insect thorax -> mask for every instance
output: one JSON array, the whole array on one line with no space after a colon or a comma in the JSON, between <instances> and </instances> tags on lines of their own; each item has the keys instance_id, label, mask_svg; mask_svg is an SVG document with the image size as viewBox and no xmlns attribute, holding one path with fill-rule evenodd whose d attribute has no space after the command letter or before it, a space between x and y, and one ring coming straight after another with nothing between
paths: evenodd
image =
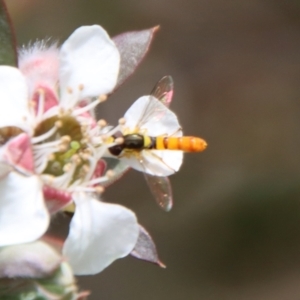
<instances>
[{"instance_id":1,"label":"insect thorax","mask_svg":"<svg viewBox=\"0 0 300 300\"><path fill-rule=\"evenodd\" d=\"M112 155L119 156L123 150L126 151L141 151L145 149L151 149L155 148L156 143L156 139L155 138L140 134L136 133L132 134L127 134L123 136L124 142L121 144L110 147L109 150Z\"/></svg>"},{"instance_id":2,"label":"insect thorax","mask_svg":"<svg viewBox=\"0 0 300 300\"><path fill-rule=\"evenodd\" d=\"M124 147L125 149L140 150L144 149L144 136L140 134L126 134L128 135L124 135Z\"/></svg>"}]
</instances>

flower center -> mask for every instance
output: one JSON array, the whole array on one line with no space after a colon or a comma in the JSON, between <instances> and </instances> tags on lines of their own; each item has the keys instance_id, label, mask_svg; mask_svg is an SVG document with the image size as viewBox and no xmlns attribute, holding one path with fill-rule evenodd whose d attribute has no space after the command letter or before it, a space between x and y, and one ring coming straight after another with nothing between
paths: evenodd
<instances>
[{"instance_id":1,"label":"flower center","mask_svg":"<svg viewBox=\"0 0 300 300\"><path fill-rule=\"evenodd\" d=\"M45 134L45 139L34 145L34 152L36 156L36 161L40 163L46 159L48 160L43 163L44 168L39 173L50 175L57 177L62 175L67 172L72 172L72 177L68 184L70 184L86 175L89 169L90 164L89 159L90 150L88 144L88 140L85 135L83 126L78 122L76 118L70 115L64 115L60 116L54 116L43 121L37 126L33 139L37 139ZM51 136L47 137L47 132L49 132L56 127L56 131ZM42 157L40 160L38 156Z\"/></svg>"}]
</instances>

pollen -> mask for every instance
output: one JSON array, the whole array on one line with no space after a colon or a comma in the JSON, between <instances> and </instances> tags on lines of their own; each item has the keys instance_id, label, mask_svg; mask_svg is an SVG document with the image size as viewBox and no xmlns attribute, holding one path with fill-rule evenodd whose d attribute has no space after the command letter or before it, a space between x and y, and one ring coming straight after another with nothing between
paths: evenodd
<instances>
[{"instance_id":1,"label":"pollen","mask_svg":"<svg viewBox=\"0 0 300 300\"><path fill-rule=\"evenodd\" d=\"M68 146L69 145L63 144L62 144L58 146L58 151L61 152L65 152L67 150Z\"/></svg>"},{"instance_id":2,"label":"pollen","mask_svg":"<svg viewBox=\"0 0 300 300\"><path fill-rule=\"evenodd\" d=\"M86 132L88 131L89 127L87 122L83 122L81 126L81 131Z\"/></svg>"},{"instance_id":3,"label":"pollen","mask_svg":"<svg viewBox=\"0 0 300 300\"><path fill-rule=\"evenodd\" d=\"M45 90L41 88L38 88L37 93L41 95L45 95Z\"/></svg>"},{"instance_id":4,"label":"pollen","mask_svg":"<svg viewBox=\"0 0 300 300\"><path fill-rule=\"evenodd\" d=\"M31 108L35 108L37 105L38 104L34 101L29 101L29 105Z\"/></svg>"},{"instance_id":5,"label":"pollen","mask_svg":"<svg viewBox=\"0 0 300 300\"><path fill-rule=\"evenodd\" d=\"M124 138L123 137L119 137L115 139L115 142L120 145L123 144L124 144Z\"/></svg>"},{"instance_id":6,"label":"pollen","mask_svg":"<svg viewBox=\"0 0 300 300\"><path fill-rule=\"evenodd\" d=\"M70 95L71 93L72 95L73 91L71 87L67 87L67 91Z\"/></svg>"},{"instance_id":7,"label":"pollen","mask_svg":"<svg viewBox=\"0 0 300 300\"><path fill-rule=\"evenodd\" d=\"M66 143L70 143L71 141L71 137L68 135L63 136L61 138L61 142Z\"/></svg>"},{"instance_id":8,"label":"pollen","mask_svg":"<svg viewBox=\"0 0 300 300\"><path fill-rule=\"evenodd\" d=\"M107 126L107 122L103 119L100 119L97 123L99 127L103 128L103 127Z\"/></svg>"},{"instance_id":9,"label":"pollen","mask_svg":"<svg viewBox=\"0 0 300 300\"><path fill-rule=\"evenodd\" d=\"M63 122L60 120L59 120L55 122L54 126L57 128L61 128L63 126Z\"/></svg>"},{"instance_id":10,"label":"pollen","mask_svg":"<svg viewBox=\"0 0 300 300\"><path fill-rule=\"evenodd\" d=\"M126 123L126 119L124 118L120 118L118 122L120 126L121 125L125 125Z\"/></svg>"},{"instance_id":11,"label":"pollen","mask_svg":"<svg viewBox=\"0 0 300 300\"><path fill-rule=\"evenodd\" d=\"M81 92L84 88L84 85L83 84L79 84L78 88Z\"/></svg>"},{"instance_id":12,"label":"pollen","mask_svg":"<svg viewBox=\"0 0 300 300\"><path fill-rule=\"evenodd\" d=\"M92 152L90 148L87 148L83 150L83 154L84 153L88 155L92 154Z\"/></svg>"},{"instance_id":13,"label":"pollen","mask_svg":"<svg viewBox=\"0 0 300 300\"><path fill-rule=\"evenodd\" d=\"M51 185L53 185L54 179L55 181L55 176L51 175L47 175L43 177L43 181L44 180L46 184Z\"/></svg>"},{"instance_id":14,"label":"pollen","mask_svg":"<svg viewBox=\"0 0 300 300\"><path fill-rule=\"evenodd\" d=\"M106 101L107 99L107 95L103 94L104 95L100 95L98 98L99 101L102 102Z\"/></svg>"},{"instance_id":15,"label":"pollen","mask_svg":"<svg viewBox=\"0 0 300 300\"><path fill-rule=\"evenodd\" d=\"M105 141L109 139L109 136L104 134L102 135L101 136L102 140Z\"/></svg>"},{"instance_id":16,"label":"pollen","mask_svg":"<svg viewBox=\"0 0 300 300\"><path fill-rule=\"evenodd\" d=\"M88 142L88 141L87 137L83 137L85 138L81 139L80 143L83 144L87 144Z\"/></svg>"},{"instance_id":17,"label":"pollen","mask_svg":"<svg viewBox=\"0 0 300 300\"><path fill-rule=\"evenodd\" d=\"M83 165L81 170L86 174L90 171L90 167L89 166L85 164L86 165Z\"/></svg>"},{"instance_id":18,"label":"pollen","mask_svg":"<svg viewBox=\"0 0 300 300\"><path fill-rule=\"evenodd\" d=\"M80 153L79 155L81 159L86 160L88 160L90 158L90 154L86 153Z\"/></svg>"},{"instance_id":19,"label":"pollen","mask_svg":"<svg viewBox=\"0 0 300 300\"><path fill-rule=\"evenodd\" d=\"M95 192L100 194L104 192L105 188L104 190L104 187L100 186L96 186L95 188Z\"/></svg>"},{"instance_id":20,"label":"pollen","mask_svg":"<svg viewBox=\"0 0 300 300\"><path fill-rule=\"evenodd\" d=\"M64 172L68 172L70 169L71 171L72 165L71 163L68 163L64 165L63 170Z\"/></svg>"},{"instance_id":21,"label":"pollen","mask_svg":"<svg viewBox=\"0 0 300 300\"><path fill-rule=\"evenodd\" d=\"M81 164L82 161L79 155L78 154L74 154L71 158L71 159L77 166Z\"/></svg>"},{"instance_id":22,"label":"pollen","mask_svg":"<svg viewBox=\"0 0 300 300\"><path fill-rule=\"evenodd\" d=\"M112 170L108 170L105 175L107 178L113 178L115 176L115 172Z\"/></svg>"},{"instance_id":23,"label":"pollen","mask_svg":"<svg viewBox=\"0 0 300 300\"><path fill-rule=\"evenodd\" d=\"M55 160L55 156L52 152L51 154L49 154L47 159L49 160L47 161L54 161Z\"/></svg>"}]
</instances>

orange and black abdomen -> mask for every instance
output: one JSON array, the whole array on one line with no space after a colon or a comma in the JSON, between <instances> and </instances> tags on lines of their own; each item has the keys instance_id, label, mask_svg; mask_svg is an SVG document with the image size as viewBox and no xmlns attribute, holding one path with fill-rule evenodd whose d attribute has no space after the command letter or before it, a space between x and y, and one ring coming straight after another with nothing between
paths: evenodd
<instances>
[{"instance_id":1,"label":"orange and black abdomen","mask_svg":"<svg viewBox=\"0 0 300 300\"><path fill-rule=\"evenodd\" d=\"M196 137L185 136L181 137L166 137L160 136L162 137L156 137L156 147L154 147L158 150L181 150L185 152L199 152L204 150L207 146L207 144L203 139Z\"/></svg>"}]
</instances>

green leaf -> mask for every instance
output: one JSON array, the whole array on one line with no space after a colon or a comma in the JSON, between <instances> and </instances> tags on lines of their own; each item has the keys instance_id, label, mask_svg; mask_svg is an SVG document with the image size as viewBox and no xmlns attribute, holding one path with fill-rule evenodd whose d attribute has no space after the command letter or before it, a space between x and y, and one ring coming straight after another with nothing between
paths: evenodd
<instances>
[{"instance_id":1,"label":"green leaf","mask_svg":"<svg viewBox=\"0 0 300 300\"><path fill-rule=\"evenodd\" d=\"M14 31L12 27L12 24L9 16L7 10L4 0L0 0L0 65L4 65L17 66L17 60L16 47Z\"/></svg>"}]
</instances>

